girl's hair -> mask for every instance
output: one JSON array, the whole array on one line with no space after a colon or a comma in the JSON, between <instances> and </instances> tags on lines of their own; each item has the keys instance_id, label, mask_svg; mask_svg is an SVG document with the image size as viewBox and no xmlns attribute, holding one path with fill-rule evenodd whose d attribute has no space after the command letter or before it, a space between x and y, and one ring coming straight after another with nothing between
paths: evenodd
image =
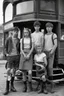
<instances>
[{"instance_id":1,"label":"girl's hair","mask_svg":"<svg viewBox=\"0 0 64 96\"><path fill-rule=\"evenodd\" d=\"M24 38L24 30L27 30L29 32L29 36L31 39L31 29L27 28L25 28L24 27L23 32L22 38Z\"/></svg>"}]
</instances>

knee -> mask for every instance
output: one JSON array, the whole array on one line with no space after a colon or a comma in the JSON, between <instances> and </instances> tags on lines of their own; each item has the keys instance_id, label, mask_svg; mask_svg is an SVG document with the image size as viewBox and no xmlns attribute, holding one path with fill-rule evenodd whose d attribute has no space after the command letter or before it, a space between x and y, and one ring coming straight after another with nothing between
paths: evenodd
<instances>
[{"instance_id":1,"label":"knee","mask_svg":"<svg viewBox=\"0 0 64 96\"><path fill-rule=\"evenodd\" d=\"M46 80L46 76L44 74L41 78L44 83Z\"/></svg>"},{"instance_id":2,"label":"knee","mask_svg":"<svg viewBox=\"0 0 64 96\"><path fill-rule=\"evenodd\" d=\"M28 73L30 75L32 75L32 70L29 70Z\"/></svg>"}]
</instances>

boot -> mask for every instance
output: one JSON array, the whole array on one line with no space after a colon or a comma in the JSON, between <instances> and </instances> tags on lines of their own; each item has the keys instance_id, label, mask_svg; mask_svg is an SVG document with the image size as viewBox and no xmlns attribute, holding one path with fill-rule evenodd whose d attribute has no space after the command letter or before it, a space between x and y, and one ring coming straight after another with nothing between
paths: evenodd
<instances>
[{"instance_id":1,"label":"boot","mask_svg":"<svg viewBox=\"0 0 64 96\"><path fill-rule=\"evenodd\" d=\"M5 90L4 95L7 95L9 92L9 81L6 81L6 92Z\"/></svg>"},{"instance_id":2,"label":"boot","mask_svg":"<svg viewBox=\"0 0 64 96\"><path fill-rule=\"evenodd\" d=\"M23 92L27 92L27 82L25 81L23 82L24 84Z\"/></svg>"},{"instance_id":3,"label":"boot","mask_svg":"<svg viewBox=\"0 0 64 96\"><path fill-rule=\"evenodd\" d=\"M39 80L36 88L35 91L38 91L40 83L40 80Z\"/></svg>"},{"instance_id":4,"label":"boot","mask_svg":"<svg viewBox=\"0 0 64 96\"><path fill-rule=\"evenodd\" d=\"M52 93L56 92L54 90L54 84L55 83L51 82L51 87L50 92Z\"/></svg>"},{"instance_id":5,"label":"boot","mask_svg":"<svg viewBox=\"0 0 64 96\"><path fill-rule=\"evenodd\" d=\"M44 82L40 81L40 88L38 92L38 94L42 93L43 91L43 83Z\"/></svg>"},{"instance_id":6,"label":"boot","mask_svg":"<svg viewBox=\"0 0 64 96\"><path fill-rule=\"evenodd\" d=\"M44 94L48 94L48 92L46 88L46 82L43 82L43 92Z\"/></svg>"},{"instance_id":7,"label":"boot","mask_svg":"<svg viewBox=\"0 0 64 96\"><path fill-rule=\"evenodd\" d=\"M53 93L54 93L54 89L53 91L54 87L54 82L52 81L53 79L52 75L50 78L51 78L51 87L50 92Z\"/></svg>"},{"instance_id":8,"label":"boot","mask_svg":"<svg viewBox=\"0 0 64 96\"><path fill-rule=\"evenodd\" d=\"M11 90L12 92L16 92L16 90L14 86L14 77L12 77L11 80Z\"/></svg>"},{"instance_id":9,"label":"boot","mask_svg":"<svg viewBox=\"0 0 64 96\"><path fill-rule=\"evenodd\" d=\"M32 81L28 82L29 88L29 92L33 91L32 90L32 82L30 82Z\"/></svg>"}]
</instances>

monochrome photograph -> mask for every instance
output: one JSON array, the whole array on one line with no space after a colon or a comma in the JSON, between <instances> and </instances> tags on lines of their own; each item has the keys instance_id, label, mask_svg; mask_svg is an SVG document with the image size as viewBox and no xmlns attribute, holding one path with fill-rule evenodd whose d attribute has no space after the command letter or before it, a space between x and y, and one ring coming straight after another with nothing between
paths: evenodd
<instances>
[{"instance_id":1,"label":"monochrome photograph","mask_svg":"<svg viewBox=\"0 0 64 96\"><path fill-rule=\"evenodd\" d=\"M64 96L64 0L0 0L0 96Z\"/></svg>"}]
</instances>

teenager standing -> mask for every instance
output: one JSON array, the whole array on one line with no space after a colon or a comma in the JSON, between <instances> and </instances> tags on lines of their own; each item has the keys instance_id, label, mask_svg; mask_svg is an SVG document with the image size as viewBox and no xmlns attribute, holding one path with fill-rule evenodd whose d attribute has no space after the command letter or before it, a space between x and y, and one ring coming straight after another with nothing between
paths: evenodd
<instances>
[{"instance_id":1,"label":"teenager standing","mask_svg":"<svg viewBox=\"0 0 64 96\"><path fill-rule=\"evenodd\" d=\"M17 27L15 27L12 29L12 33L13 35L7 38L5 46L6 53L8 65L7 63L7 74L6 85L6 89L4 95L7 95L9 92L9 83L11 83L11 91L16 92L16 90L14 86L14 80L16 68L18 68L20 56L19 53L20 55L20 40L18 38L18 31L19 31Z\"/></svg>"},{"instance_id":2,"label":"teenager standing","mask_svg":"<svg viewBox=\"0 0 64 96\"><path fill-rule=\"evenodd\" d=\"M35 31L31 34L34 45L34 48L36 52L36 47L38 44L43 46L44 38L44 36L42 32L40 32L40 27L41 23L39 21L35 21L34 23L34 27Z\"/></svg>"},{"instance_id":3,"label":"teenager standing","mask_svg":"<svg viewBox=\"0 0 64 96\"><path fill-rule=\"evenodd\" d=\"M23 81L24 85L23 92L27 92L27 86L28 88L27 83L27 71L28 73L28 79L29 91L32 91L32 68L33 62L32 55L33 49L33 45L31 37L31 33L29 29L28 28L24 28L23 32L23 36L21 40L20 39L20 44L21 46L20 47L21 51L21 55L19 69L21 69L23 72Z\"/></svg>"},{"instance_id":4,"label":"teenager standing","mask_svg":"<svg viewBox=\"0 0 64 96\"><path fill-rule=\"evenodd\" d=\"M53 24L49 22L47 24L46 22L46 27L47 33L45 35L45 42L44 49L47 55L48 61L48 68L47 66L48 71L48 75L52 80L53 78L52 79L53 71L53 67L54 59L55 51L57 47L57 35L52 31L53 29ZM51 83L51 86L53 86L53 83ZM53 92L52 89L51 92Z\"/></svg>"}]
</instances>

